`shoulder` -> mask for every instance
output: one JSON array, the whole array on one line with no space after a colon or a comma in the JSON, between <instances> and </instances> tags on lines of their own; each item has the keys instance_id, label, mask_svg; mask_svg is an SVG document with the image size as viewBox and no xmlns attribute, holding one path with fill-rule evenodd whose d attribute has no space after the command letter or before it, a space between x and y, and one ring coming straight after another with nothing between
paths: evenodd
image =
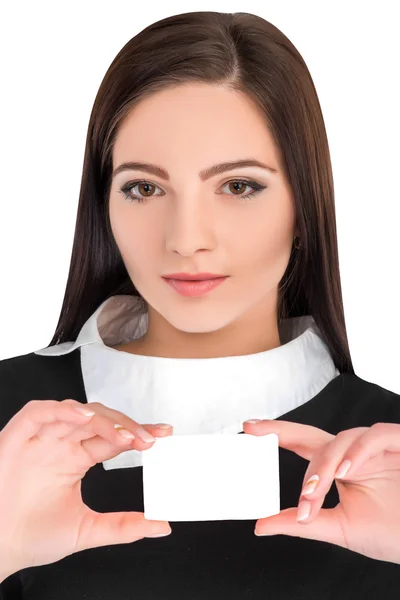
<instances>
[{"instance_id":1,"label":"shoulder","mask_svg":"<svg viewBox=\"0 0 400 600\"><path fill-rule=\"evenodd\" d=\"M2 403L10 395L14 395L18 388L23 387L23 383L31 377L34 376L36 362L34 352L1 360L0 363L0 396Z\"/></svg>"},{"instance_id":2,"label":"shoulder","mask_svg":"<svg viewBox=\"0 0 400 600\"><path fill-rule=\"evenodd\" d=\"M80 348L72 352L61 356L44 356L38 355L33 352L1 360L0 365L0 431L9 420L28 402L33 399L64 399L68 397L82 396L83 383L80 362Z\"/></svg>"},{"instance_id":3,"label":"shoulder","mask_svg":"<svg viewBox=\"0 0 400 600\"><path fill-rule=\"evenodd\" d=\"M23 393L24 387L24 382L28 379L32 372L33 366L31 353L25 355L4 359L0 361L0 429L1 431L15 413L19 411L29 399L25 398Z\"/></svg>"},{"instance_id":4,"label":"shoulder","mask_svg":"<svg viewBox=\"0 0 400 600\"><path fill-rule=\"evenodd\" d=\"M36 384L40 383L44 384L46 380L51 382L55 382L64 375L71 375L72 370L80 371L80 350L79 348L71 353L59 356L45 356L39 355L34 352L1 360L0 363L0 388L4 393L4 390L11 392L16 389L23 389L26 384Z\"/></svg>"},{"instance_id":5,"label":"shoulder","mask_svg":"<svg viewBox=\"0 0 400 600\"><path fill-rule=\"evenodd\" d=\"M400 394L385 388L378 384L362 378L354 374L347 373L343 375L343 388L345 391L340 409L343 413L347 413L347 418L357 420L363 418L371 423L384 422L400 423ZM367 424L364 426L371 426Z\"/></svg>"}]
</instances>

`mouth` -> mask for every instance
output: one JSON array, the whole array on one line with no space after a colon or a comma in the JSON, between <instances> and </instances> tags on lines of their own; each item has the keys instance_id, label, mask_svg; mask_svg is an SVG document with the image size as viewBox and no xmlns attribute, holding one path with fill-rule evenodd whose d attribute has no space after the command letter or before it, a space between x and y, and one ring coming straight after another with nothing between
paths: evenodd
<instances>
[{"instance_id":1,"label":"mouth","mask_svg":"<svg viewBox=\"0 0 400 600\"><path fill-rule=\"evenodd\" d=\"M166 279L178 280L189 281L200 281L224 278L228 276L222 274L218 274L206 272L200 272L196 274L184 273L172 273L162 277Z\"/></svg>"},{"instance_id":2,"label":"mouth","mask_svg":"<svg viewBox=\"0 0 400 600\"><path fill-rule=\"evenodd\" d=\"M193 280L189 280L168 278L164 278L167 283L183 296L200 296L212 290L218 286L229 277L227 276L220 277L215 277L211 279Z\"/></svg>"}]
</instances>

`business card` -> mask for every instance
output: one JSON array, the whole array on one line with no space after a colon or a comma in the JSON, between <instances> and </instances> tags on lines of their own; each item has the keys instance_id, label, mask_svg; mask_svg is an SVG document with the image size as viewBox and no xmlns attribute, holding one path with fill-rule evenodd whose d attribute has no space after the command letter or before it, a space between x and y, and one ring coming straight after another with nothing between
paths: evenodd
<instances>
[{"instance_id":1,"label":"business card","mask_svg":"<svg viewBox=\"0 0 400 600\"><path fill-rule=\"evenodd\" d=\"M280 513L279 446L278 434L273 433L262 436L227 434L173 435L162 438L157 438L152 447L142 452L143 474L144 516L149 520L178 521L245 520L264 518Z\"/></svg>"}]
</instances>

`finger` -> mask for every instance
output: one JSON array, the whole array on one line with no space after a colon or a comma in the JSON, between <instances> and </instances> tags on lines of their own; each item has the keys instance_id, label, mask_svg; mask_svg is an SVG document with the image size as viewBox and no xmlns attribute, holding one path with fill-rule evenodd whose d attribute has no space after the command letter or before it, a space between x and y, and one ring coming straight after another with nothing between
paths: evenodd
<instances>
[{"instance_id":1,"label":"finger","mask_svg":"<svg viewBox=\"0 0 400 600\"><path fill-rule=\"evenodd\" d=\"M383 452L394 453L400 453L400 424L386 423L376 423L367 429L363 435L355 439L343 458L343 460L349 460L351 464L348 474L356 473L368 460ZM393 462L397 462L397 456L392 456Z\"/></svg>"},{"instance_id":2,"label":"finger","mask_svg":"<svg viewBox=\"0 0 400 600\"><path fill-rule=\"evenodd\" d=\"M69 403L64 403L54 400L32 400L27 403L11 418L2 431L4 441L10 450L15 449L20 447L22 442L28 441L39 433L42 427L47 424L56 424L62 422L70 423L72 428L91 419L92 418L76 411L73 404Z\"/></svg>"},{"instance_id":3,"label":"finger","mask_svg":"<svg viewBox=\"0 0 400 600\"><path fill-rule=\"evenodd\" d=\"M90 457L94 464L109 460L120 454L121 452L136 449L134 450L144 451L153 445L151 444L147 444L139 439L128 440L122 437L120 443L112 443L98 436L87 436L91 438L80 442L81 444ZM156 437L165 437L172 434L172 426L169 426L167 430L162 423L162 426L154 425L145 425L149 427Z\"/></svg>"},{"instance_id":4,"label":"finger","mask_svg":"<svg viewBox=\"0 0 400 600\"><path fill-rule=\"evenodd\" d=\"M277 433L279 440L279 446L294 452L307 460L311 460L312 456L335 437L335 436L319 428L307 425L285 421L281 421L277 420L263 420L253 424L246 421L243 424L244 432L253 435L265 435L271 433Z\"/></svg>"},{"instance_id":5,"label":"finger","mask_svg":"<svg viewBox=\"0 0 400 600\"><path fill-rule=\"evenodd\" d=\"M154 425L146 425L146 431L153 436L154 441L144 442L141 438L137 436L136 430L132 431L123 427L118 423L114 423L106 417L95 415L99 418L106 419L108 423L107 431L105 430L100 434L94 424L83 424L68 432L61 438L70 441L81 442L100 435L103 439L107 439L110 443L114 444L117 440L112 429L114 429L123 444L128 442L132 449L143 450L152 446L157 437L164 437L172 434L173 430L172 426L167 427Z\"/></svg>"},{"instance_id":6,"label":"finger","mask_svg":"<svg viewBox=\"0 0 400 600\"><path fill-rule=\"evenodd\" d=\"M322 509L314 520L305 525L296 521L296 516L297 512L296 508L292 508L286 509L277 514L264 519L257 520L255 530L255 535L286 535L330 543L346 548L348 547L344 534L344 529L342 525L346 518L340 505L330 509Z\"/></svg>"},{"instance_id":7,"label":"finger","mask_svg":"<svg viewBox=\"0 0 400 600\"><path fill-rule=\"evenodd\" d=\"M134 444L136 440L131 441L123 438L122 436L113 443L101 437L96 435L80 442L81 446L85 450L89 457L92 465L98 464L111 459L126 451L134 449Z\"/></svg>"},{"instance_id":8,"label":"finger","mask_svg":"<svg viewBox=\"0 0 400 600\"><path fill-rule=\"evenodd\" d=\"M87 411L87 410L95 412L94 418L83 427L70 429L66 428L66 433L63 435L60 434L60 438L72 441L79 441L89 438L97 433L96 426L106 418L108 417L108 422L112 424L128 431L136 438L141 439L147 443L154 443L155 439L145 428L122 413L109 408L100 403L94 402L89 404L85 403L83 404L71 399L62 400L62 404L70 404L74 406L79 410ZM112 435L112 431L108 425L106 431L103 424L101 437L107 437L112 444L115 440ZM53 433L62 431L62 425L60 424L57 429L53 428ZM108 435L102 435L108 431ZM118 422L114 419L119 418Z\"/></svg>"},{"instance_id":9,"label":"finger","mask_svg":"<svg viewBox=\"0 0 400 600\"><path fill-rule=\"evenodd\" d=\"M64 420L43 424L36 436L41 439L62 439L68 435L73 433L80 429L82 432L86 432L87 437L94 434L88 432L91 430L84 426L86 426L96 414L95 410L87 404L83 404L73 399L66 399L57 401L59 405L64 406L66 405L71 407L75 413L84 417L77 422Z\"/></svg>"},{"instance_id":10,"label":"finger","mask_svg":"<svg viewBox=\"0 0 400 600\"><path fill-rule=\"evenodd\" d=\"M89 420L85 419L83 423L71 421L73 422L62 421L44 425L40 430L40 438L64 439L66 440L79 442L90 438L96 436L92 427L89 426ZM164 437L173 433L173 428L171 425L163 424L147 424L141 425L155 437ZM138 447L141 449L149 447L149 443L142 442L139 437ZM115 423L114 426L120 426L120 424ZM126 431L126 427L122 429ZM117 430L121 433L121 429Z\"/></svg>"},{"instance_id":11,"label":"finger","mask_svg":"<svg viewBox=\"0 0 400 600\"><path fill-rule=\"evenodd\" d=\"M102 546L134 542L147 537L152 537L161 534L169 535L172 531L168 522L162 521L154 521L146 520L143 513L130 511L126 512L119 512L99 513L87 508L79 532L79 537L76 545L75 552Z\"/></svg>"},{"instance_id":12,"label":"finger","mask_svg":"<svg viewBox=\"0 0 400 600\"><path fill-rule=\"evenodd\" d=\"M169 424L163 423L159 423L155 424L142 424L145 428L151 432L155 437L163 437L174 434L173 433L173 426Z\"/></svg>"},{"instance_id":13,"label":"finger","mask_svg":"<svg viewBox=\"0 0 400 600\"><path fill-rule=\"evenodd\" d=\"M82 442L86 440L93 440L92 444L82 444L93 464L112 458L129 449L143 450L150 447L155 442L145 442L138 438L129 439L125 437L128 432L122 428L115 428L116 424L97 412L91 417L87 417L74 410L94 410L100 413L117 413L123 417L124 415L115 411L107 411L103 405L95 403L88 406L71 399L60 401L50 401L55 403L55 408L62 408L62 412L72 416L69 421L55 421L42 425L36 435L31 437L59 439L75 442ZM173 431L173 426L166 424L145 425L141 426L127 417L127 421L134 422L136 430L149 430L157 437L171 435ZM38 401L41 405L46 407L45 401ZM66 406L71 409L66 412Z\"/></svg>"},{"instance_id":14,"label":"finger","mask_svg":"<svg viewBox=\"0 0 400 600\"><path fill-rule=\"evenodd\" d=\"M87 441L91 438L97 436L109 442L110 444L120 448L123 446L128 447L132 443L141 450L144 447L148 447L153 444L156 440L152 435L139 424L136 424L134 428L128 430L108 417L98 413L96 408L96 413L90 421L82 427L76 428L62 438L63 440L77 442ZM143 441L137 433L143 434L143 430L148 438L148 442Z\"/></svg>"},{"instance_id":15,"label":"finger","mask_svg":"<svg viewBox=\"0 0 400 600\"><path fill-rule=\"evenodd\" d=\"M362 436L368 428L354 428L349 430L345 430L341 432L317 454L311 460L303 479L303 484L299 499L297 517L301 523L308 523L315 519L319 512L324 502L326 495L329 491L335 479L338 468L343 461L343 457L351 446L354 440Z\"/></svg>"},{"instance_id":16,"label":"finger","mask_svg":"<svg viewBox=\"0 0 400 600\"><path fill-rule=\"evenodd\" d=\"M100 403L92 402L88 405L83 405L87 408L93 409L96 413L96 417L107 417L113 424L118 425L130 432L138 439L139 449L146 447L147 448L155 442L155 438L148 429L148 426L142 425L132 419L122 412L112 409ZM66 436L66 439L75 441L79 441L79 432L72 432ZM161 426L157 428L158 437L162 437L162 424L159 425ZM90 432L90 426L86 428Z\"/></svg>"}]
</instances>

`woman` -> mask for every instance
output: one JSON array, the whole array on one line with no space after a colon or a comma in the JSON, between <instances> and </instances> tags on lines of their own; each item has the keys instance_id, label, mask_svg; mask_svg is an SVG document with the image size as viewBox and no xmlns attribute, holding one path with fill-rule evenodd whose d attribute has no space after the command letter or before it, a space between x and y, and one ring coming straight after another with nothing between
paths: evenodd
<instances>
[{"instance_id":1,"label":"woman","mask_svg":"<svg viewBox=\"0 0 400 600\"><path fill-rule=\"evenodd\" d=\"M110 66L98 91L89 124L76 229L66 292L56 333L47 348L0 362L0 455L2 495L2 598L190 598L373 598L397 599L400 580L399 508L400 396L355 376L348 347L340 283L332 172L324 123L313 82L302 57L282 32L261 17L246 13L193 12L169 17L147 27L124 46ZM230 520L166 523L143 519L142 453L165 435L244 433L251 435L279 434L281 513L258 521ZM79 416L73 409L90 403L93 415ZM119 438L114 425L127 429L132 439ZM302 488L310 478L319 485L308 494Z\"/></svg>"}]
</instances>

